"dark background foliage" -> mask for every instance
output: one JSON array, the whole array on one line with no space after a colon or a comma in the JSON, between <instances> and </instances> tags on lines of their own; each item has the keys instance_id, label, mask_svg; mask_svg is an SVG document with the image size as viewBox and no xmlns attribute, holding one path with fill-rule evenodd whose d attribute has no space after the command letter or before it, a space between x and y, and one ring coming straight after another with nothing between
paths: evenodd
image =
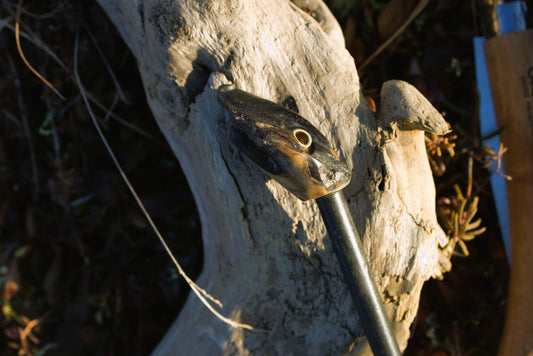
<instances>
[{"instance_id":1,"label":"dark background foliage","mask_svg":"<svg viewBox=\"0 0 533 356\"><path fill-rule=\"evenodd\" d=\"M27 60L67 99L61 100L26 67L17 50L14 33L17 2L0 0L0 112L0 281L3 295L0 322L0 354L79 355L143 355L149 353L175 317L189 292L131 197L95 131L73 79L75 34L79 33L78 69L87 92L91 95L98 120L126 172L180 262L193 277L201 271L202 259L200 225L193 198L180 167L167 145L148 108L135 60L97 3L87 0L23 1L20 21L22 31L34 40L20 39ZM455 0L430 3L404 33L378 57L359 72L365 93L379 104L379 87L388 79L404 79L416 85L446 117L457 137L454 157L433 158L446 168L435 178L440 199L453 198L455 183L465 192L471 181L472 195L480 197L479 214L488 230L469 244L470 257L452 257L453 268L443 281L429 281L424 288L418 316L407 355L494 355L502 328L508 272L486 171L476 159L470 176L469 160L483 157L483 144L477 129L477 102L471 37L483 33L483 18L473 2ZM332 4L347 37L347 46L359 65L404 21L415 2L364 0ZM126 98L115 103L118 91L104 62L108 61ZM114 110L111 118L107 110L97 108L95 102ZM46 47L57 56L64 68L47 53ZM386 15L393 9L395 16Z\"/></svg>"}]
</instances>

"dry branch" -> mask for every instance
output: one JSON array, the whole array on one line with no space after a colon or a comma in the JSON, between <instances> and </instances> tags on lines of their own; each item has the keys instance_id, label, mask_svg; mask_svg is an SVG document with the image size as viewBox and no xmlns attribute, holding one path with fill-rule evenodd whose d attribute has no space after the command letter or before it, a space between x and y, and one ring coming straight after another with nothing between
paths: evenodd
<instances>
[{"instance_id":1,"label":"dry branch","mask_svg":"<svg viewBox=\"0 0 533 356\"><path fill-rule=\"evenodd\" d=\"M195 297L190 297L180 315L156 350L157 355L182 354L337 354L352 349L369 352L359 337L363 335L314 202L300 202L240 155L228 140L228 124L216 99L216 90L221 84L233 82L241 89L283 104L298 112L321 130L353 168L353 177L346 194L389 314L396 323L397 336L402 348L406 346L410 325L416 313L421 288L425 280L441 273L436 235L444 233L436 223L434 185L425 151L422 130L442 131L446 126L442 118L414 88L404 83L390 82L383 89L383 109L376 119L362 96L354 61L345 49L340 29L321 1L251 0L229 1L101 1L101 5L115 24L137 59L151 109L187 176L196 200L202 223L205 266L197 283L224 303L223 314L268 331L252 332L229 328L205 309Z\"/></svg>"}]
</instances>

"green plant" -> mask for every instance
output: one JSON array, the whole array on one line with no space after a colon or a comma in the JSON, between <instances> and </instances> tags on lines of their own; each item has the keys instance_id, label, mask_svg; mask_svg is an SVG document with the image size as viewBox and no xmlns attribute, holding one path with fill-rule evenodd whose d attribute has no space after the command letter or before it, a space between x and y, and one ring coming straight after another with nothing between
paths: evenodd
<instances>
[{"instance_id":1,"label":"green plant","mask_svg":"<svg viewBox=\"0 0 533 356\"><path fill-rule=\"evenodd\" d=\"M434 175L440 176L445 173L446 168L446 164L443 156L442 151L446 151L450 157L455 157L455 152L454 148L456 144L453 141L457 140L457 135L450 135L442 136L432 133L426 133L425 138L426 149L428 154L428 158Z\"/></svg>"},{"instance_id":2,"label":"green plant","mask_svg":"<svg viewBox=\"0 0 533 356\"><path fill-rule=\"evenodd\" d=\"M449 241L443 249L450 259L452 255L457 254L456 247L459 246L462 256L468 256L469 252L465 242L473 240L477 236L483 233L487 229L484 227L480 227L481 223L481 218L473 220L477 212L479 198L475 196L471 198L468 196L465 197L457 184L455 184L454 189L456 193L455 197L449 198L445 197L438 200L437 209L438 217L440 222L446 231Z\"/></svg>"}]
</instances>

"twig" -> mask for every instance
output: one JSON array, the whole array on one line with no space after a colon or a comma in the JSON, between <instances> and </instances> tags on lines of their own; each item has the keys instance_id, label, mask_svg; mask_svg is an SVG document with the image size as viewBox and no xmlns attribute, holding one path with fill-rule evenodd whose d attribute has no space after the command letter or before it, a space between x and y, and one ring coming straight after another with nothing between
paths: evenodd
<instances>
[{"instance_id":1,"label":"twig","mask_svg":"<svg viewBox=\"0 0 533 356\"><path fill-rule=\"evenodd\" d=\"M119 172L124 181L148 222L160 241L165 250L175 265L179 273L185 280L192 290L209 311L210 311L218 318L225 323L233 327L256 331L258 330L249 325L236 322L230 319L225 317L215 310L211 304L205 299L207 298L222 308L222 304L211 296L204 290L195 284L187 275L180 265L168 246L146 209L127 177L99 126L93 112L80 79L77 67L78 52L79 32L77 31L75 40L74 53L74 72L75 78L84 102L93 123L101 139Z\"/></svg>"},{"instance_id":2,"label":"twig","mask_svg":"<svg viewBox=\"0 0 533 356\"><path fill-rule=\"evenodd\" d=\"M45 101L48 113L50 116L50 125L52 137L54 152L58 166L60 172L62 172L61 155L61 145L59 136L57 131L56 124L56 113L51 102L50 97L47 97Z\"/></svg>"},{"instance_id":3,"label":"twig","mask_svg":"<svg viewBox=\"0 0 533 356\"><path fill-rule=\"evenodd\" d=\"M56 3L54 7L51 11L41 14L33 13L23 8L21 10L22 13L27 16L39 20L51 18L55 17L56 14L63 10L64 9L59 6L61 4L57 3ZM3 0L4 2L13 6L17 5L16 4L15 2L7 1L8 0Z\"/></svg>"},{"instance_id":4,"label":"twig","mask_svg":"<svg viewBox=\"0 0 533 356\"><path fill-rule=\"evenodd\" d=\"M474 32L474 33L477 37L479 34L477 19L476 4L476 0L471 0L471 6L472 20Z\"/></svg>"},{"instance_id":5,"label":"twig","mask_svg":"<svg viewBox=\"0 0 533 356\"><path fill-rule=\"evenodd\" d=\"M468 182L466 194L466 198L470 198L472 193L473 173L473 158L472 154L469 154L468 159Z\"/></svg>"},{"instance_id":6,"label":"twig","mask_svg":"<svg viewBox=\"0 0 533 356\"><path fill-rule=\"evenodd\" d=\"M83 26L97 50L102 60L112 79L119 96L121 100L129 104L130 104L126 98L116 77L111 67L99 45L92 33L87 25L83 21ZM114 102L111 108L113 108L116 102ZM107 122L107 115L106 120Z\"/></svg>"},{"instance_id":7,"label":"twig","mask_svg":"<svg viewBox=\"0 0 533 356\"><path fill-rule=\"evenodd\" d=\"M403 24L396 30L394 34L389 37L378 49L363 62L361 66L359 66L359 70L363 69L376 57L396 39L399 35L403 33L408 26L424 8L429 2L429 0L421 0L413 10L409 16Z\"/></svg>"},{"instance_id":8,"label":"twig","mask_svg":"<svg viewBox=\"0 0 533 356\"><path fill-rule=\"evenodd\" d=\"M30 36L30 34L19 30L19 35L43 50L63 69L66 70L66 66L52 50L38 38L35 36ZM15 33L15 27L8 23L6 19L0 19L0 30L5 27Z\"/></svg>"},{"instance_id":9,"label":"twig","mask_svg":"<svg viewBox=\"0 0 533 356\"><path fill-rule=\"evenodd\" d=\"M50 82L49 82L35 69L31 65L26 58L21 48L19 31L20 23L20 19L22 0L19 1L16 13L15 26L15 37L17 48L21 58L27 67L45 84L57 95L62 99L66 100L53 86Z\"/></svg>"},{"instance_id":10,"label":"twig","mask_svg":"<svg viewBox=\"0 0 533 356\"><path fill-rule=\"evenodd\" d=\"M4 117L8 119L20 128L22 125L16 115L5 109L2 109L1 112L4 116Z\"/></svg>"},{"instance_id":11,"label":"twig","mask_svg":"<svg viewBox=\"0 0 533 356\"><path fill-rule=\"evenodd\" d=\"M39 190L39 176L38 167L36 162L35 149L34 151L32 136L28 119L25 108L23 95L22 94L22 88L20 78L18 75L16 67L13 60L9 54L6 55L10 68L12 72L17 74L14 84L17 90L17 103L19 107L20 111L21 120L24 133L27 143L30 155L30 159L34 186L34 193L36 194ZM34 200L36 197L34 194Z\"/></svg>"},{"instance_id":12,"label":"twig","mask_svg":"<svg viewBox=\"0 0 533 356\"><path fill-rule=\"evenodd\" d=\"M111 115L118 102L119 96L119 95L116 91L112 103L108 111L107 110L104 118L104 122L108 122Z\"/></svg>"},{"instance_id":13,"label":"twig","mask_svg":"<svg viewBox=\"0 0 533 356\"><path fill-rule=\"evenodd\" d=\"M117 101L115 97L111 107L107 108L101 103L91 94L87 93L90 101L106 113L104 119L105 122L111 117L126 127L140 134L155 143L161 145L161 142L152 135L117 115L113 113L112 109L115 107ZM67 70L66 66L53 51L36 37L28 34L22 31L19 31L19 35L31 42L46 52L61 68ZM113 72L109 69L111 75L118 91L119 91L124 102L128 103ZM15 28L4 19L0 19L0 28L5 27L14 32L15 32ZM102 55L102 58L108 67L108 65L104 57ZM74 78L71 79L75 82L76 82Z\"/></svg>"},{"instance_id":14,"label":"twig","mask_svg":"<svg viewBox=\"0 0 533 356\"><path fill-rule=\"evenodd\" d=\"M29 321L21 331L20 334L21 341L25 340L29 338L33 343L38 344L39 344L40 341L33 335L32 334L32 329L39 325L40 321L39 319L34 319L30 321Z\"/></svg>"},{"instance_id":15,"label":"twig","mask_svg":"<svg viewBox=\"0 0 533 356\"><path fill-rule=\"evenodd\" d=\"M91 102L106 113L106 117L108 116L114 119L126 127L140 134L155 143L161 145L161 142L152 135L151 135L137 126L131 123L119 116L111 112L111 110L106 108L96 97L89 92L86 92L86 95ZM74 80L75 84L77 82Z\"/></svg>"}]
</instances>

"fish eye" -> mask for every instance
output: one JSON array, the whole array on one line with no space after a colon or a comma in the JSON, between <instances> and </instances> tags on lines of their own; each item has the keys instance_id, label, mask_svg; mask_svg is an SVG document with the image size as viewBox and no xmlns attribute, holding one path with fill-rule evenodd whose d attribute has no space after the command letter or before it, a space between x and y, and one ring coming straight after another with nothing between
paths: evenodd
<instances>
[{"instance_id":1,"label":"fish eye","mask_svg":"<svg viewBox=\"0 0 533 356\"><path fill-rule=\"evenodd\" d=\"M300 147L304 150L306 150L311 146L312 142L312 138L310 134L306 131L302 129L297 129L293 130L293 136Z\"/></svg>"}]
</instances>

